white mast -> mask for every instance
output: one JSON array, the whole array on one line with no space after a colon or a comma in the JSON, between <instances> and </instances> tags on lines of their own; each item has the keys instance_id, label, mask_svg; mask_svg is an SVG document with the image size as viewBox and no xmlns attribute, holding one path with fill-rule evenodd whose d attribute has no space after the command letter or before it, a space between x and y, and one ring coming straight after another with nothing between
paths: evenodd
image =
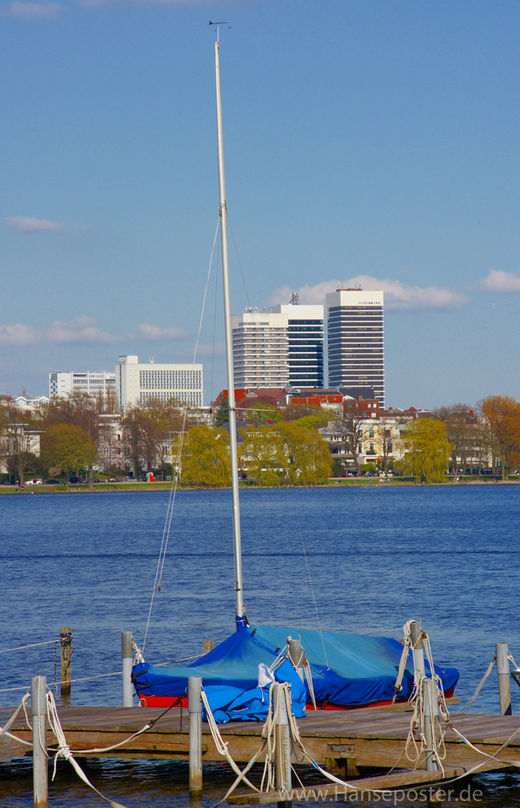
<instances>
[{"instance_id":1,"label":"white mast","mask_svg":"<svg viewBox=\"0 0 520 808\"><path fill-rule=\"evenodd\" d=\"M226 351L229 421L233 509L233 528L237 629L245 628L246 622L243 598L240 520L238 481L237 439L232 344L229 274L227 221L222 119L220 75L218 30L217 25L217 39L215 46L216 99L217 119L218 168L219 186L219 213L221 224L221 241Z\"/></svg>"}]
</instances>

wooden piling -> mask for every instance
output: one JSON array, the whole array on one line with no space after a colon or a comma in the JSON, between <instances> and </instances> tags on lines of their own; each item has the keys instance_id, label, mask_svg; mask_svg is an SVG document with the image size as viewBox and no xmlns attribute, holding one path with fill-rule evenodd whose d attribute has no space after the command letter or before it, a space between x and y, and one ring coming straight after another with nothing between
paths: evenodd
<instances>
[{"instance_id":1,"label":"wooden piling","mask_svg":"<svg viewBox=\"0 0 520 808\"><path fill-rule=\"evenodd\" d=\"M190 797L196 796L202 793L203 776L202 769L202 708L201 693L202 681L201 677L194 676L188 678L188 701L189 723L189 787Z\"/></svg>"},{"instance_id":2,"label":"wooden piling","mask_svg":"<svg viewBox=\"0 0 520 808\"><path fill-rule=\"evenodd\" d=\"M123 707L129 707L133 706L133 689L131 676L132 670L133 655L132 651L133 635L131 631L122 631L121 636L122 676L123 696Z\"/></svg>"},{"instance_id":3,"label":"wooden piling","mask_svg":"<svg viewBox=\"0 0 520 808\"><path fill-rule=\"evenodd\" d=\"M61 657L60 693L61 697L66 699L70 697L71 689L71 667L72 645L72 635L70 626L65 626L60 629L60 659Z\"/></svg>"},{"instance_id":4,"label":"wooden piling","mask_svg":"<svg viewBox=\"0 0 520 808\"><path fill-rule=\"evenodd\" d=\"M287 641L289 657L292 663L303 682L304 679L304 670L303 665L304 653L300 639L294 639L290 636L287 636Z\"/></svg>"},{"instance_id":5,"label":"wooden piling","mask_svg":"<svg viewBox=\"0 0 520 808\"><path fill-rule=\"evenodd\" d=\"M203 639L203 654L209 653L214 647L214 643L213 639Z\"/></svg>"},{"instance_id":6,"label":"wooden piling","mask_svg":"<svg viewBox=\"0 0 520 808\"><path fill-rule=\"evenodd\" d=\"M439 711L438 706L435 681L431 678L424 681L424 727L426 742L426 767L428 771L438 771L439 767L435 746L435 738L439 738L438 726L439 722L438 715Z\"/></svg>"},{"instance_id":7,"label":"wooden piling","mask_svg":"<svg viewBox=\"0 0 520 808\"><path fill-rule=\"evenodd\" d=\"M510 668L508 656L508 644L503 642L496 644L496 650L497 668L499 691L499 703L501 715L512 715L510 685Z\"/></svg>"},{"instance_id":8,"label":"wooden piling","mask_svg":"<svg viewBox=\"0 0 520 808\"><path fill-rule=\"evenodd\" d=\"M47 715L46 702L46 694L47 686L45 676L34 676L31 682L32 730L33 754L33 800L34 808L48 808L48 778L46 732Z\"/></svg>"},{"instance_id":9,"label":"wooden piling","mask_svg":"<svg viewBox=\"0 0 520 808\"><path fill-rule=\"evenodd\" d=\"M414 666L414 679L416 686L423 687L424 709L424 731L426 742L426 766L428 771L438 771L438 765L435 754L434 740L437 735L438 715L438 708L435 683L432 678L426 678L424 659L423 632L421 625L416 621L412 621L410 628Z\"/></svg>"},{"instance_id":10,"label":"wooden piling","mask_svg":"<svg viewBox=\"0 0 520 808\"><path fill-rule=\"evenodd\" d=\"M291 773L291 749L288 712L290 705L287 705L284 693L284 687L282 683L274 683L270 686L274 688L273 695L276 719L275 724L275 778L277 790L284 795L287 795L285 799L278 802L278 808L291 805L291 801L288 795L290 794L292 786Z\"/></svg>"}]
</instances>

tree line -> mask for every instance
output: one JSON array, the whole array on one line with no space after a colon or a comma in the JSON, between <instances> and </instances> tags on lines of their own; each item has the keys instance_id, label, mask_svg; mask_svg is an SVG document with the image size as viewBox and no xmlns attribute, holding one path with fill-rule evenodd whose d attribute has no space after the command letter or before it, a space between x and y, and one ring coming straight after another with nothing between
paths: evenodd
<instances>
[{"instance_id":1,"label":"tree line","mask_svg":"<svg viewBox=\"0 0 520 808\"><path fill-rule=\"evenodd\" d=\"M173 402L152 401L144 407L133 407L119 417L113 400L74 394L66 398L55 398L30 413L15 406L6 396L0 402L0 437L1 457L10 480L23 480L31 476L69 481L72 477L91 478L96 474L116 479L129 475L138 479L151 470L163 478L174 473L186 485L228 486L230 473L227 401L223 400L214 414L215 426L201 422L200 413L184 410ZM520 466L520 403L510 396L496 395L484 399L477 410L463 404L444 407L400 425L398 441L393 437L384 417L379 420L378 469L384 473L391 469L421 482L444 481L447 470L453 474L478 473L487 468L505 478ZM358 473L361 434L373 424L357 412L344 412L342 417L315 407L295 405L283 409L259 402L240 413L239 465L245 478L261 485L312 485L325 483L333 473L339 475L345 467L331 456L331 439L343 447L343 456Z\"/></svg>"},{"instance_id":2,"label":"tree line","mask_svg":"<svg viewBox=\"0 0 520 808\"><path fill-rule=\"evenodd\" d=\"M168 456L173 434L189 423L189 416L173 403L154 401L147 406L131 408L121 416L117 415L115 401L102 396L95 398L79 392L66 397L59 397L30 411L21 409L4 398L0 411L0 442L2 458L10 480L24 480L30 476L68 480L72 477L84 479L92 478L94 468L105 477L118 478L130 474L138 480L146 471L157 470L162 477L171 472ZM35 451L39 442L39 454Z\"/></svg>"}]
</instances>

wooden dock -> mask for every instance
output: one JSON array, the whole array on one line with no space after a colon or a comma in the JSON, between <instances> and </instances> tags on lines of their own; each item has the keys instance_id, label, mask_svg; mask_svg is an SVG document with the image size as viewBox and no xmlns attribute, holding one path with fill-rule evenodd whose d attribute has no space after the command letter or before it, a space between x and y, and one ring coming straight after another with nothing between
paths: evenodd
<instances>
[{"instance_id":1,"label":"wooden dock","mask_svg":"<svg viewBox=\"0 0 520 808\"><path fill-rule=\"evenodd\" d=\"M154 708L90 706L61 706L58 711L67 742L76 757L163 758L187 760L189 752L189 724L187 710L173 708L166 712ZM308 711L307 717L297 721L304 747L318 764L349 778L364 768L409 769L415 767L403 754L412 712L373 708L347 711ZM450 770L467 771L480 763L479 771L488 771L520 764L520 716L508 716L475 714L461 715L453 714L453 726L485 754L481 756L448 728L445 739L446 749L445 767ZM245 764L256 753L261 744L262 723L254 722L232 722L219 728L234 761ZM202 761L221 761L207 724L202 725ZM0 758L26 755L28 748L0 737ZM10 731L27 741L33 739L22 712ZM111 751L98 751L125 741L148 723L153 723L150 729ZM12 712L9 708L0 708L0 727L5 724ZM49 746L55 745L55 739L48 730L47 741ZM424 761L419 761L418 769L425 769ZM264 760L262 753L257 760Z\"/></svg>"}]
</instances>

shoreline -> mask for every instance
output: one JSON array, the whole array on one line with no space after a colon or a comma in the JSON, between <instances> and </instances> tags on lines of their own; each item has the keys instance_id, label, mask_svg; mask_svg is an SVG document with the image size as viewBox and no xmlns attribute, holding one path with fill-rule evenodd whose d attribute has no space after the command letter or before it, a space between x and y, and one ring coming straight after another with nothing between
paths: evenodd
<instances>
[{"instance_id":1,"label":"shoreline","mask_svg":"<svg viewBox=\"0 0 520 808\"><path fill-rule=\"evenodd\" d=\"M456 481L448 480L444 482L420 483L410 479L400 479L392 478L388 480L377 478L331 478L327 484L312 486L260 486L249 484L240 485L240 490L255 489L274 490L307 488L368 487L390 486L397 487L409 486L414 487L486 485L515 485L520 483L520 479L464 479ZM90 486L86 484L58 485L35 485L27 484L21 489L14 485L0 485L0 495L7 495L91 493L95 492L108 493L116 491L124 492L147 491L168 491L173 487L170 481L150 483L146 482L126 483L95 483ZM231 486L214 487L210 486L190 486L184 487L179 485L177 490L181 491L222 490L230 490Z\"/></svg>"}]
</instances>

